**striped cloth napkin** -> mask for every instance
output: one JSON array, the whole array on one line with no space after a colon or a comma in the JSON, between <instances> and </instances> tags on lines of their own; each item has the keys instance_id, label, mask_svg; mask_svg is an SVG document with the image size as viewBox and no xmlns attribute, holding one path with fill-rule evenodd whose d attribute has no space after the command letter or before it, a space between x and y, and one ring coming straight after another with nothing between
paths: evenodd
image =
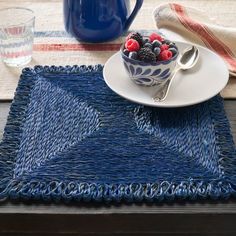
<instances>
[{"instance_id":1,"label":"striped cloth napkin","mask_svg":"<svg viewBox=\"0 0 236 236\"><path fill-rule=\"evenodd\" d=\"M172 40L180 37L188 41L202 45L214 51L221 56L226 63L229 69L230 74L236 76L236 28L230 27L225 27L218 24L205 13L194 8L188 7L173 3L169 3L158 6L154 11L154 19L158 28L164 30L164 34Z\"/></svg>"}]
</instances>

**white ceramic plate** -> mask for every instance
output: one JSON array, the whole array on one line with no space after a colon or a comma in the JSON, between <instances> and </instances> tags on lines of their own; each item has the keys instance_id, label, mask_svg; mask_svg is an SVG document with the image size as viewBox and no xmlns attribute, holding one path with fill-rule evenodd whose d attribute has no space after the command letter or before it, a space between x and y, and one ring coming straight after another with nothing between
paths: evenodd
<instances>
[{"instance_id":1,"label":"white ceramic plate","mask_svg":"<svg viewBox=\"0 0 236 236\"><path fill-rule=\"evenodd\" d=\"M113 55L106 63L104 67L103 74L106 84L117 94L133 102L150 106L161 107L179 107L191 105L199 103L209 99L219 93L227 84L229 77L229 73L226 65L222 59L218 55L203 47L197 45L200 51L200 57L198 62L195 67L187 71L179 71L172 83L168 96L163 102L154 102L152 98L156 91L156 87L144 87L137 85L133 82L132 82L124 68L121 56L119 52ZM190 44L182 42L176 42L180 52L190 45Z\"/></svg>"}]
</instances>

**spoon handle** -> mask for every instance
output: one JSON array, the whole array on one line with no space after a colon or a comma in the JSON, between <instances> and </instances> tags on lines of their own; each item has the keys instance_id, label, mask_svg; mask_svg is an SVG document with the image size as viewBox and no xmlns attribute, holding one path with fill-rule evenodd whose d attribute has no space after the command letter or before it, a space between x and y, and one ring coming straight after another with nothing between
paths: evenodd
<instances>
[{"instance_id":1,"label":"spoon handle","mask_svg":"<svg viewBox=\"0 0 236 236\"><path fill-rule=\"evenodd\" d=\"M167 80L163 86L157 91L153 98L154 102L159 102L164 101L167 96L171 85L174 78L177 73L181 68L179 66L174 72L172 76L168 79Z\"/></svg>"}]
</instances>

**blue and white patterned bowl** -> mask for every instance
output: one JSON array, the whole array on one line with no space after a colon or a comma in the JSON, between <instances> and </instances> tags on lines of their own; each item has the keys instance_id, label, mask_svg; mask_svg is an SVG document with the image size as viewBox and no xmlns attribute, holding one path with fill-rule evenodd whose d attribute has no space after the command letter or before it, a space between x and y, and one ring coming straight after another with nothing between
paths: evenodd
<instances>
[{"instance_id":1,"label":"blue and white patterned bowl","mask_svg":"<svg viewBox=\"0 0 236 236\"><path fill-rule=\"evenodd\" d=\"M171 74L174 69L175 68L178 55L178 49L175 45L177 52L175 56L169 60L167 61L160 61L151 63L147 63L142 61L132 59L126 56L123 52L123 47L122 45L120 52L121 50L122 60L123 58L123 63L128 74L132 81L139 85L147 86L151 86L161 84L167 80Z\"/></svg>"}]
</instances>

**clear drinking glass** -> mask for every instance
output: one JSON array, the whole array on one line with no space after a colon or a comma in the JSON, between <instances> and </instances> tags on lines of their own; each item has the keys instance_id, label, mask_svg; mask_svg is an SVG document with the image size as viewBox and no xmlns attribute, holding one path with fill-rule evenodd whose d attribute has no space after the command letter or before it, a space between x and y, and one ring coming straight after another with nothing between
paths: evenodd
<instances>
[{"instance_id":1,"label":"clear drinking glass","mask_svg":"<svg viewBox=\"0 0 236 236\"><path fill-rule=\"evenodd\" d=\"M32 52L34 33L34 25L35 19L34 12L26 8L17 7L11 8L0 9L0 53L3 61L9 66L21 66L26 64L30 62L32 57Z\"/></svg>"}]
</instances>

